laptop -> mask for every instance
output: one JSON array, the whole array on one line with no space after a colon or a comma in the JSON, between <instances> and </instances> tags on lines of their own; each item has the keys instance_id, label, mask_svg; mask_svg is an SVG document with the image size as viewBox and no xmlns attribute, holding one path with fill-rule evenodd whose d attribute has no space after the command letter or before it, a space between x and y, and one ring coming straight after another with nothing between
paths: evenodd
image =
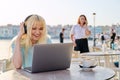
<instances>
[{"instance_id":1,"label":"laptop","mask_svg":"<svg viewBox=\"0 0 120 80\"><path fill-rule=\"evenodd\" d=\"M45 44L35 45L33 51L33 58L32 65L33 66L24 68L24 70L25 70L32 73L43 72L49 71L62 70L69 68L70 66L72 54L73 44L71 43L56 43L52 44Z\"/></svg>"}]
</instances>

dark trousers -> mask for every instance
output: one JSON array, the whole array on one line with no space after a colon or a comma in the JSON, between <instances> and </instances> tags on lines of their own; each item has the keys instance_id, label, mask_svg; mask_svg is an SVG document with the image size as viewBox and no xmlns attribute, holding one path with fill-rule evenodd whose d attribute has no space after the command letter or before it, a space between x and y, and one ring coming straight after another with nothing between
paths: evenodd
<instances>
[{"instance_id":1,"label":"dark trousers","mask_svg":"<svg viewBox=\"0 0 120 80\"><path fill-rule=\"evenodd\" d=\"M83 39L77 39L75 40L76 46L77 47L74 47L75 52L76 51L80 51L80 53L89 52L88 43L88 42L87 38Z\"/></svg>"},{"instance_id":2,"label":"dark trousers","mask_svg":"<svg viewBox=\"0 0 120 80\"><path fill-rule=\"evenodd\" d=\"M63 38L60 38L60 43L63 43Z\"/></svg>"},{"instance_id":3,"label":"dark trousers","mask_svg":"<svg viewBox=\"0 0 120 80\"><path fill-rule=\"evenodd\" d=\"M114 44L115 39L111 39L110 47L112 50L112 44Z\"/></svg>"}]
</instances>

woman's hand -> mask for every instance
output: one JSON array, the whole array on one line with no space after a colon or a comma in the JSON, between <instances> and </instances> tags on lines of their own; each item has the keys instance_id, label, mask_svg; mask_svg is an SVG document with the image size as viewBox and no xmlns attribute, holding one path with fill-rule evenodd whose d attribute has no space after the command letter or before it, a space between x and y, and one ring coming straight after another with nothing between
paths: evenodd
<instances>
[{"instance_id":1,"label":"woman's hand","mask_svg":"<svg viewBox=\"0 0 120 80\"><path fill-rule=\"evenodd\" d=\"M24 22L20 23L20 30L18 34L18 37L21 38L24 33Z\"/></svg>"},{"instance_id":2,"label":"woman's hand","mask_svg":"<svg viewBox=\"0 0 120 80\"><path fill-rule=\"evenodd\" d=\"M75 48L76 46L76 44L74 40L73 45Z\"/></svg>"},{"instance_id":3,"label":"woman's hand","mask_svg":"<svg viewBox=\"0 0 120 80\"><path fill-rule=\"evenodd\" d=\"M91 32L87 27L85 31L86 36L88 36L92 33Z\"/></svg>"}]
</instances>

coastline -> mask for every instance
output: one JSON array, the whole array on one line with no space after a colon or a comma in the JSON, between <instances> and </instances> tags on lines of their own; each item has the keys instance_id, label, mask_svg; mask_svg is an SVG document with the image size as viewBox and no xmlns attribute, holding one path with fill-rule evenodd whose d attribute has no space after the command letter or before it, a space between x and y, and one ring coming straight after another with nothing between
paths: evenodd
<instances>
[{"instance_id":1,"label":"coastline","mask_svg":"<svg viewBox=\"0 0 120 80\"><path fill-rule=\"evenodd\" d=\"M9 52L10 48L10 44L11 40L0 40L0 59L5 59L9 57L10 53L10 50ZM52 43L59 43L59 39L52 39ZM69 39L64 39L64 43L73 42ZM94 41L90 40L88 41L89 45L90 46L91 46L93 42Z\"/></svg>"}]
</instances>

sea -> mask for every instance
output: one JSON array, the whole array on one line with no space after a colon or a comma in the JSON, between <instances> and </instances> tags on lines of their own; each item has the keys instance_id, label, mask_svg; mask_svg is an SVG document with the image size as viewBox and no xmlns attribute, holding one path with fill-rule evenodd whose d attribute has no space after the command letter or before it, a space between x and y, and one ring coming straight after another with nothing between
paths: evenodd
<instances>
[{"instance_id":1,"label":"sea","mask_svg":"<svg viewBox=\"0 0 120 80\"><path fill-rule=\"evenodd\" d=\"M10 46L11 40L0 40L0 61L2 59L6 59L10 57ZM52 43L59 43L59 39L52 39ZM70 39L64 39L64 43L67 43L72 42ZM91 40L88 41L89 45L89 46L93 45L93 41Z\"/></svg>"}]
</instances>

